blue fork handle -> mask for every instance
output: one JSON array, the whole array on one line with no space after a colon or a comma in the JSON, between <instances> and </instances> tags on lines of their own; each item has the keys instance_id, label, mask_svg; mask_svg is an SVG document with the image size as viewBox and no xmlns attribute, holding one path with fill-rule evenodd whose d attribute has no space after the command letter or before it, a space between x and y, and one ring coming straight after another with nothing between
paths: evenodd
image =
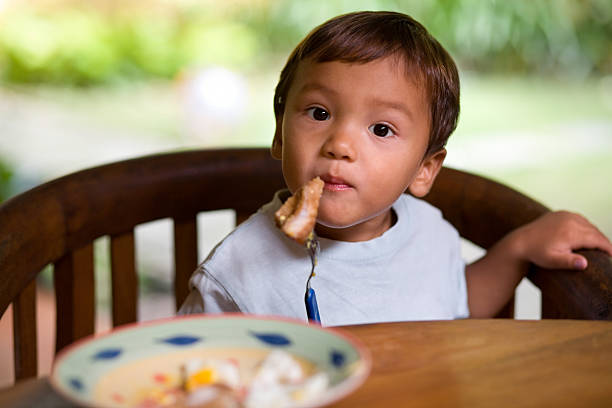
<instances>
[{"instance_id":1,"label":"blue fork handle","mask_svg":"<svg viewBox=\"0 0 612 408\"><path fill-rule=\"evenodd\" d=\"M313 322L320 324L320 319L316 296L314 289L308 288L306 293L305 300L308 319Z\"/></svg>"}]
</instances>

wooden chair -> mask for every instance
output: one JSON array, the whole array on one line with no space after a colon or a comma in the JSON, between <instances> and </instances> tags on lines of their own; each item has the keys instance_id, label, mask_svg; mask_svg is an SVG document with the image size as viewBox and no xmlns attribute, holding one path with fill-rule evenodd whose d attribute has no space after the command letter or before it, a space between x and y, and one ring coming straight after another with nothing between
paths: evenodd
<instances>
[{"instance_id":1,"label":"wooden chair","mask_svg":"<svg viewBox=\"0 0 612 408\"><path fill-rule=\"evenodd\" d=\"M114 326L137 321L137 281L134 251L134 229L137 225L162 218L171 218L174 222L174 295L177 308L187 295L189 278L197 263L197 242L196 217L199 212L221 209L234 209L239 223L269 200L275 191L284 186L279 162L271 159L267 148L187 151L149 156L110 164L74 173L44 184L11 199L0 206L0 309L3 314L12 302L14 318L14 363L16 380L37 375L36 321L35 316L35 278L46 265L53 264L57 314L56 327L56 351L82 337L93 333L95 309L93 255L93 240L103 236L110 236L112 280L112 317ZM484 248L488 248L509 231L534 219L548 210L543 206L523 195L495 182L460 171L444 168L427 200L442 209L445 216L465 238ZM547 318L612 319L612 264L607 256L597 251L584 251L590 265L587 272L551 271L532 268L529 277L543 292L542 317Z\"/></svg>"}]
</instances>

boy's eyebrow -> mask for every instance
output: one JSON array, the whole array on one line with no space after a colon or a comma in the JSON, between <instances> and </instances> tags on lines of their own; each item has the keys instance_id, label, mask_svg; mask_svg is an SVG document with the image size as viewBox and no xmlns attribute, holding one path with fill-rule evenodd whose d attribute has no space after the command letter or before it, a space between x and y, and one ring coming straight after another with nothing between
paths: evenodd
<instances>
[{"instance_id":1,"label":"boy's eyebrow","mask_svg":"<svg viewBox=\"0 0 612 408\"><path fill-rule=\"evenodd\" d=\"M398 111L403 113L411 119L413 119L414 115L412 111L404 104L400 102L397 102L376 98L372 100L373 104Z\"/></svg>"},{"instance_id":2,"label":"boy's eyebrow","mask_svg":"<svg viewBox=\"0 0 612 408\"><path fill-rule=\"evenodd\" d=\"M334 94L338 94L338 92L333 89L328 87L323 84L316 82L309 82L305 84L304 84L300 90L300 92L315 91L322 91Z\"/></svg>"}]
</instances>

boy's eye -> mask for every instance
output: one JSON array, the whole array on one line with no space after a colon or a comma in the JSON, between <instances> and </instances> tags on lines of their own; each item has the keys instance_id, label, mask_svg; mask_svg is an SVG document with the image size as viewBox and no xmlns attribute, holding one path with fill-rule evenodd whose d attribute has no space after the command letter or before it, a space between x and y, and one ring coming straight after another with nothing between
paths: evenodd
<instances>
[{"instance_id":1,"label":"boy's eye","mask_svg":"<svg viewBox=\"0 0 612 408\"><path fill-rule=\"evenodd\" d=\"M393 135L393 132L390 127L386 125L381 123L377 123L369 127L369 130L377 136L381 137L385 137Z\"/></svg>"},{"instance_id":2,"label":"boy's eye","mask_svg":"<svg viewBox=\"0 0 612 408\"><path fill-rule=\"evenodd\" d=\"M318 121L323 121L328 120L330 116L328 112L324 109L319 107L314 107L307 110L310 116L314 119Z\"/></svg>"}]
</instances>

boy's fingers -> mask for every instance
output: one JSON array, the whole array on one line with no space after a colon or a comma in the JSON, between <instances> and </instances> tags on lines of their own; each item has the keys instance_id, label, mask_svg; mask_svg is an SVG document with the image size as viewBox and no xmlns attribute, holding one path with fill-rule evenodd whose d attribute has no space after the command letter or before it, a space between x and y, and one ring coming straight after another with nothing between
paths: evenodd
<instances>
[{"instance_id":1,"label":"boy's fingers","mask_svg":"<svg viewBox=\"0 0 612 408\"><path fill-rule=\"evenodd\" d=\"M582 270L586 269L588 265L586 258L581 255L575 254L570 257L570 262L569 269Z\"/></svg>"},{"instance_id":2,"label":"boy's fingers","mask_svg":"<svg viewBox=\"0 0 612 408\"><path fill-rule=\"evenodd\" d=\"M586 258L582 255L570 252L565 252L563 253L558 253L550 257L548 262L542 264L541 266L551 269L560 269L579 270L583 270L587 268L588 263Z\"/></svg>"}]
</instances>

